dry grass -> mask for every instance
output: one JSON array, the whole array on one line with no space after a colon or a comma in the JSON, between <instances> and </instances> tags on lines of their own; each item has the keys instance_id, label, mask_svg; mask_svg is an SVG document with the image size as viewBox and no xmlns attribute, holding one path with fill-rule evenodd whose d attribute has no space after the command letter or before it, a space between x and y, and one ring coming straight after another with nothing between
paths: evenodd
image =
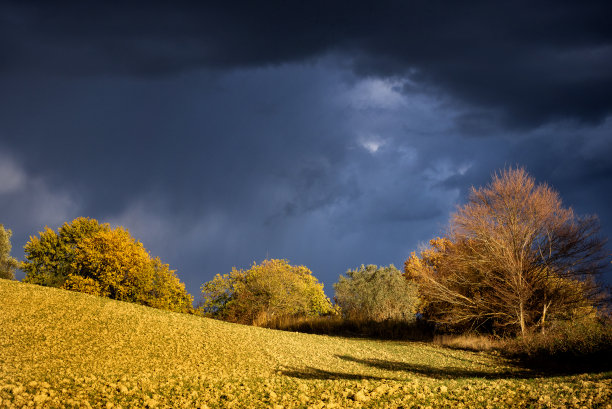
<instances>
[{"instance_id":1,"label":"dry grass","mask_svg":"<svg viewBox=\"0 0 612 409\"><path fill-rule=\"evenodd\" d=\"M412 407L607 407L612 400L612 373L544 377L514 366L510 362L489 354L455 350L425 343L354 339L276 331L221 322L190 315L184 315L72 292L0 280L0 407L187 407L273 407L277 408Z\"/></svg>"},{"instance_id":2,"label":"dry grass","mask_svg":"<svg viewBox=\"0 0 612 409\"><path fill-rule=\"evenodd\" d=\"M433 339L432 329L423 323L415 321L390 320L378 321L358 319L346 319L339 315L311 317L282 317L265 322L262 326L267 328L313 334L352 337L368 338L382 340L396 340L429 341Z\"/></svg>"},{"instance_id":3,"label":"dry grass","mask_svg":"<svg viewBox=\"0 0 612 409\"><path fill-rule=\"evenodd\" d=\"M500 347L500 343L496 340L489 336L479 334L469 333L467 334L454 335L448 334L440 334L434 336L433 342L438 345L454 349L458 349L477 352L481 351L490 352Z\"/></svg>"},{"instance_id":4,"label":"dry grass","mask_svg":"<svg viewBox=\"0 0 612 409\"><path fill-rule=\"evenodd\" d=\"M537 368L564 369L571 365L574 369L596 369L607 370L612 367L612 326L610 322L592 317L584 317L568 322L556 322L544 332L534 332L523 338L510 339L501 343L500 351L506 356L520 360L523 365Z\"/></svg>"}]
</instances>

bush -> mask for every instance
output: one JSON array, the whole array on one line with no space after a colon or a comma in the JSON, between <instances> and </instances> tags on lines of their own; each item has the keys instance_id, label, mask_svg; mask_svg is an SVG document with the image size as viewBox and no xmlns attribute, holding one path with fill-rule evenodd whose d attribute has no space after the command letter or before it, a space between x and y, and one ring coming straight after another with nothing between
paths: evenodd
<instances>
[{"instance_id":1,"label":"bush","mask_svg":"<svg viewBox=\"0 0 612 409\"><path fill-rule=\"evenodd\" d=\"M344 317L350 320L358 320L380 322L387 320L398 321L415 321L419 300L416 286L404 278L403 274L392 265L385 267L379 267L375 265L361 266L360 268L347 271L345 275L341 275L338 282L334 286L336 295L335 299L341 310Z\"/></svg>"},{"instance_id":2,"label":"bush","mask_svg":"<svg viewBox=\"0 0 612 409\"><path fill-rule=\"evenodd\" d=\"M204 315L233 322L254 325L264 325L268 322L279 317L309 317L332 313L334 311L330 301L323 292L323 284L319 283L310 270L303 266L292 266L285 260L264 260L260 265L254 264L248 271L233 269L229 274L221 275L217 274L212 280L202 285L202 300L200 310Z\"/></svg>"},{"instance_id":3,"label":"bush","mask_svg":"<svg viewBox=\"0 0 612 409\"><path fill-rule=\"evenodd\" d=\"M509 357L517 359L527 365L539 368L550 368L559 370L590 369L612 370L612 326L609 321L591 318L584 318L576 321L556 321L544 332L533 333L526 336L517 338L504 342L501 347L501 352Z\"/></svg>"}]
</instances>

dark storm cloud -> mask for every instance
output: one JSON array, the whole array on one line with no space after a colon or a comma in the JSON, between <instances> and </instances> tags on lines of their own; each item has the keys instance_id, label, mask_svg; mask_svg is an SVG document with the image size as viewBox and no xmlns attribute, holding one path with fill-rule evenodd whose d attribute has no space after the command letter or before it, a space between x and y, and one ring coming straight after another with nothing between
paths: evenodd
<instances>
[{"instance_id":1,"label":"dark storm cloud","mask_svg":"<svg viewBox=\"0 0 612 409\"><path fill-rule=\"evenodd\" d=\"M228 68L261 66L307 60L328 53L340 53L348 56L355 71L364 75L387 76L409 76L415 82L479 107L485 107L509 125L528 127L567 117L589 122L600 122L612 109L612 26L609 22L612 8L608 1L577 2L573 1L444 2L432 1L331 2L327 1L297 2L247 2L171 2L115 2L95 3L73 2L8 2L2 6L0 32L3 70L50 70L63 73L149 75L161 75L204 67Z\"/></svg>"}]
</instances>

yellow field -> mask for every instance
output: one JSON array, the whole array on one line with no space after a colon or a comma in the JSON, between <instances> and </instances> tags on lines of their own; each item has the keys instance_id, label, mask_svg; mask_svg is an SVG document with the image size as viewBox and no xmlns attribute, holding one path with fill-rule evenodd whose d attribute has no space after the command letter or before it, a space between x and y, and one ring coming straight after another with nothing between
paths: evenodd
<instances>
[{"instance_id":1,"label":"yellow field","mask_svg":"<svg viewBox=\"0 0 612 409\"><path fill-rule=\"evenodd\" d=\"M362 340L284 332L226 323L189 315L183 315L87 295L0 279L0 407L203 407L310 407L314 408L373 407L612 407L612 373L565 376L542 376L520 369L493 355L453 350L421 343Z\"/></svg>"}]
</instances>

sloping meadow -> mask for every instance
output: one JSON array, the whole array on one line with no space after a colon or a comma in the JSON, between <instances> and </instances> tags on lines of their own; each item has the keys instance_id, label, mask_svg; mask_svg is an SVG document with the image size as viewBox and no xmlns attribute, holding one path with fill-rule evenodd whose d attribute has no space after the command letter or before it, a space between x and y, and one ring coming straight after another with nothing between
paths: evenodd
<instances>
[{"instance_id":1,"label":"sloping meadow","mask_svg":"<svg viewBox=\"0 0 612 409\"><path fill-rule=\"evenodd\" d=\"M33 405L41 407L202 407L311 407L315 408L374 407L612 407L612 373L554 376L535 373L518 367L494 355L454 350L430 344L352 339L285 332L221 322L195 316L169 312L98 297L0 279L0 408Z\"/></svg>"}]
</instances>

